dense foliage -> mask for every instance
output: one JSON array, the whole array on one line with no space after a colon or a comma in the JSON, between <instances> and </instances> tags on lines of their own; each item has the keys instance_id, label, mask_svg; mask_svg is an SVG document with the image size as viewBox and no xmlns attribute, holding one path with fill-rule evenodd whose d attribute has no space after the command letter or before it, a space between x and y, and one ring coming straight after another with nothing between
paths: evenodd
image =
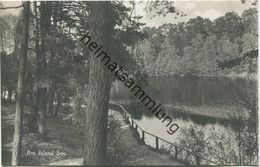
<instances>
[{"instance_id":1,"label":"dense foliage","mask_svg":"<svg viewBox=\"0 0 260 167\"><path fill-rule=\"evenodd\" d=\"M220 62L233 59L238 58L251 51L257 48L257 22L255 21L257 18L257 8L251 8L243 12L241 16L234 12L230 12L212 21L206 18L198 17L191 19L187 22L181 22L177 24L165 24L157 28L151 28L147 27L143 29L148 35L150 37L142 41L136 47L137 52L136 56L139 61L143 63L145 71L150 75L220 75L254 73L256 72L256 58L249 58L242 62L240 66L232 69L222 68L219 65Z\"/></svg>"}]
</instances>

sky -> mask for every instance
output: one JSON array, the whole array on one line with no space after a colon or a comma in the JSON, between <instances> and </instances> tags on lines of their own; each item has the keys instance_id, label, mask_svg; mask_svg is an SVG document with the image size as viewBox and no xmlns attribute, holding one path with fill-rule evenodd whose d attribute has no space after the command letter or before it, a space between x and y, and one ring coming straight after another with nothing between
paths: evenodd
<instances>
[{"instance_id":1,"label":"sky","mask_svg":"<svg viewBox=\"0 0 260 167\"><path fill-rule=\"evenodd\" d=\"M244 4L242 4L240 0L218 1L214 1L210 0L206 1L197 0L189 1L184 1L176 0L178 1L174 1L176 9L177 9L183 12L188 16L184 17L180 17L176 19L175 18L176 14L167 14L164 18L163 16L150 19L146 14L143 9L145 5L138 5L136 12L137 15L142 15L144 16L141 21L146 23L148 27L149 26L152 26L157 27L164 24L165 23L174 23L172 24L179 22L187 21L192 18L194 18L198 16L200 16L204 18L208 18L213 21L215 19L221 16L223 16L228 12L234 11L240 15L242 14L244 10L248 9L256 6L252 6L250 3Z\"/></svg>"},{"instance_id":2,"label":"sky","mask_svg":"<svg viewBox=\"0 0 260 167\"><path fill-rule=\"evenodd\" d=\"M184 17L180 17L176 19L174 14L167 14L164 18L163 16L151 18L148 17L144 9L145 7L145 2L137 2L136 10L132 13L135 15L140 15L144 17L140 21L146 23L146 26L154 27L158 27L166 23L171 23L173 24L179 22L187 21L191 18L196 18L194 17L200 16L204 18L208 18L213 21L215 19L221 16L225 15L225 13L233 11L241 15L243 11L250 8L251 7L256 7L251 5L251 3L243 4L242 5L241 0L206 0L208 1L202 0L195 0L189 1L179 0L175 0L174 2L177 9L183 12L188 16ZM4 2L4 6L19 6L21 3L21 1L11 1L7 2ZM14 9L10 10L0 11L0 15L8 13L11 13L17 15L19 14L19 9Z\"/></svg>"}]
</instances>

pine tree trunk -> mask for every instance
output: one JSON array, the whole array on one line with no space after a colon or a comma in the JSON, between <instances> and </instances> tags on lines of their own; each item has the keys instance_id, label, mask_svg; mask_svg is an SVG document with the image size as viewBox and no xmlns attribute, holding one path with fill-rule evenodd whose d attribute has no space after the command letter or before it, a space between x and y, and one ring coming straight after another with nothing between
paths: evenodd
<instances>
[{"instance_id":1,"label":"pine tree trunk","mask_svg":"<svg viewBox=\"0 0 260 167\"><path fill-rule=\"evenodd\" d=\"M37 3L38 2L34 1L34 7L36 31L35 32L35 41L36 59L36 64L35 77L35 81L33 86L32 99L32 105L30 118L29 121L31 122L27 123L31 126L29 128L33 130L33 131L37 131L37 121L39 106L40 95L39 94L39 88L38 84L39 78L41 74L41 60L39 52L39 25L38 16Z\"/></svg>"},{"instance_id":2,"label":"pine tree trunk","mask_svg":"<svg viewBox=\"0 0 260 167\"><path fill-rule=\"evenodd\" d=\"M36 81L35 84L32 89L32 97L31 112L29 117L31 117L28 120L28 128L33 132L37 132L37 123L38 119L36 118L38 118L39 102L40 98L38 86L36 85L37 83Z\"/></svg>"},{"instance_id":3,"label":"pine tree trunk","mask_svg":"<svg viewBox=\"0 0 260 167\"><path fill-rule=\"evenodd\" d=\"M42 88L44 89L40 89L40 106L39 119L39 123L38 132L40 136L45 137L46 137L46 133L47 127L46 129L47 122L46 118L47 114L46 116L47 104L46 106L47 102L47 93L46 88Z\"/></svg>"},{"instance_id":4,"label":"pine tree trunk","mask_svg":"<svg viewBox=\"0 0 260 167\"><path fill-rule=\"evenodd\" d=\"M47 108L47 112L49 115L53 115L53 108L54 96L55 90L54 92L55 89L53 85L51 85L53 86L49 88L48 93L48 101Z\"/></svg>"},{"instance_id":5,"label":"pine tree trunk","mask_svg":"<svg viewBox=\"0 0 260 167\"><path fill-rule=\"evenodd\" d=\"M56 92L56 96L57 102L55 110L55 116L57 116L61 105L61 94L60 90L57 90Z\"/></svg>"},{"instance_id":6,"label":"pine tree trunk","mask_svg":"<svg viewBox=\"0 0 260 167\"><path fill-rule=\"evenodd\" d=\"M41 80L46 80L47 78L46 73L47 75L47 71L46 52L46 38L48 27L48 21L49 21L46 16L47 16L47 2L41 1L40 4L40 23L41 47ZM46 125L47 125L46 121L47 99L47 88L43 87L45 88L40 88L40 104L39 109L40 107L39 118L39 122L38 133L43 137L47 136L46 135Z\"/></svg>"},{"instance_id":7,"label":"pine tree trunk","mask_svg":"<svg viewBox=\"0 0 260 167\"><path fill-rule=\"evenodd\" d=\"M90 103L89 103L85 113L84 136L84 165L98 165L106 163L107 131L108 117L108 107L110 95L110 89L109 72L102 62L91 52L90 59L90 63L89 86L89 95ZM110 17L109 13L111 2L92 2L92 10L90 15L91 21L91 28L90 33L94 40L108 48L109 40L108 40L111 28L110 23L109 17Z\"/></svg>"},{"instance_id":8,"label":"pine tree trunk","mask_svg":"<svg viewBox=\"0 0 260 167\"><path fill-rule=\"evenodd\" d=\"M10 88L8 88L8 101L10 105L12 102L11 98L12 96L12 89Z\"/></svg>"},{"instance_id":9,"label":"pine tree trunk","mask_svg":"<svg viewBox=\"0 0 260 167\"><path fill-rule=\"evenodd\" d=\"M24 99L25 75L26 71L27 59L28 41L29 35L29 23L30 15L29 17L30 5L30 1L26 1L22 3L24 4L23 14L23 37L21 45L21 56L19 60L19 67L18 78L17 91L16 112L15 116L14 139L12 153L12 165L19 165L21 156L22 128L22 122Z\"/></svg>"},{"instance_id":10,"label":"pine tree trunk","mask_svg":"<svg viewBox=\"0 0 260 167\"><path fill-rule=\"evenodd\" d=\"M1 101L4 97L4 91L2 87L1 90Z\"/></svg>"}]
</instances>

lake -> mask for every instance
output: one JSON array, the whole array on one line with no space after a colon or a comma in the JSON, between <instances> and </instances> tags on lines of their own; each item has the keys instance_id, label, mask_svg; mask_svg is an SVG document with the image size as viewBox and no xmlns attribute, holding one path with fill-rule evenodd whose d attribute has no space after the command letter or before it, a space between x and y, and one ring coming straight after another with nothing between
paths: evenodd
<instances>
[{"instance_id":1,"label":"lake","mask_svg":"<svg viewBox=\"0 0 260 167\"><path fill-rule=\"evenodd\" d=\"M147 94L148 94L157 102L170 105L175 104L180 104L197 106L204 105L229 105L236 101L239 97L238 89L248 89L250 84L255 81L248 80L239 78L233 79L226 77L152 77L147 79L149 87L145 88ZM111 92L111 99L116 101L125 103L131 101L131 97L132 93L130 93L128 88L127 88L118 81L116 81L113 85Z\"/></svg>"},{"instance_id":2,"label":"lake","mask_svg":"<svg viewBox=\"0 0 260 167\"><path fill-rule=\"evenodd\" d=\"M229 121L227 114L235 113L239 103L241 102L242 97L250 96L250 93L256 93L256 81L239 78L217 77L152 77L147 79L148 85L144 90L153 100L164 105L164 108L168 114L174 118L174 123L178 124L180 128L177 132L172 135L167 134L168 128L157 118L153 115L138 111L134 112L135 120L141 128L149 132L162 138L174 143L178 143L179 139L182 134L182 130L193 126L197 129L202 129L206 137L213 130L218 133L228 136L230 135L232 121ZM111 91L111 101L119 103L126 106L130 103L134 103L137 99L121 82L117 81L113 85ZM155 145L154 139L147 137L146 142L153 146ZM187 111L187 113L181 111Z\"/></svg>"}]
</instances>

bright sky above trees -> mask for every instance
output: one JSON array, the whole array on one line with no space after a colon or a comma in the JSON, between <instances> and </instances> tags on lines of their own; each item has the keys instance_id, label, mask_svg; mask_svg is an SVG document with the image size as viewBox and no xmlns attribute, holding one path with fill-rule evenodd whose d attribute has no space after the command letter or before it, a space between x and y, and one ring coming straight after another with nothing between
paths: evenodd
<instances>
[{"instance_id":1,"label":"bright sky above trees","mask_svg":"<svg viewBox=\"0 0 260 167\"><path fill-rule=\"evenodd\" d=\"M184 21L188 21L191 17L192 18L199 16L213 20L218 17L223 15L228 12L234 11L240 15L241 15L243 11L251 7L253 7L250 3L244 4L242 4L240 0L230 0L226 1L222 0L217 1L213 0L203 1L199 0L187 1L179 0L175 0L176 8L186 13L187 15L186 17L182 17L175 19L174 18L175 14L169 14L165 17L159 16L161 17L156 17L152 19L148 18L144 10L145 4L145 2L141 3L139 0L137 3L137 7L133 14L140 15L144 16L141 21L147 24L147 26L153 26L157 27L162 25L165 23L175 23ZM12 1L8 2L3 2L5 6L18 6L22 3L20 1L14 2L16 1ZM0 15L6 13L11 13L16 15L19 13L19 9L13 9L11 10L1 11Z\"/></svg>"},{"instance_id":2,"label":"bright sky above trees","mask_svg":"<svg viewBox=\"0 0 260 167\"><path fill-rule=\"evenodd\" d=\"M143 10L145 6L145 3L141 3L137 5L136 14L144 16L142 20L140 20L148 24L146 25L149 26L153 26L157 27L162 25L165 23L175 23L180 22L187 21L191 18L196 18L194 17L200 16L204 18L210 18L208 19L213 20L219 17L225 15L225 13L234 11L240 15L241 15L244 10L248 9L253 6L249 3L245 4L242 4L240 0L233 0L225 1L221 0L217 1L211 0L206 1L196 0L190 1L176 0L175 2L174 0L177 9L182 11L188 15L185 17L180 17L176 19L173 18L177 15L173 14L169 14L165 17L156 17L152 19L148 18L144 10Z\"/></svg>"}]
</instances>

